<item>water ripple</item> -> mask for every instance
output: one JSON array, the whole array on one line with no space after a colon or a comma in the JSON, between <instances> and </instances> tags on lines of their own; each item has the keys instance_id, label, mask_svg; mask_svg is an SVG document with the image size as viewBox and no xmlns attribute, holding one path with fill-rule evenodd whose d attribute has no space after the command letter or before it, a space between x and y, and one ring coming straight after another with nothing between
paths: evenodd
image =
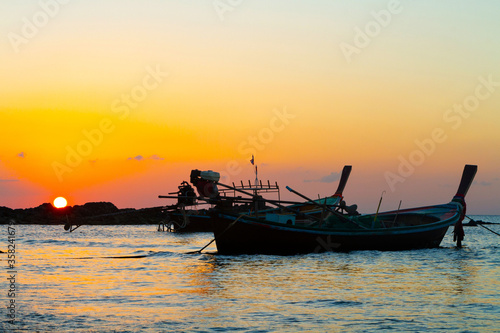
<instances>
[{"instance_id":1,"label":"water ripple","mask_svg":"<svg viewBox=\"0 0 500 333\"><path fill-rule=\"evenodd\" d=\"M19 331L98 332L104 331L127 332L215 332L267 332L336 331L376 332L380 331L409 332L435 331L460 332L495 331L500 313L500 259L498 237L478 228L466 228L465 249L453 248L451 231L446 235L442 248L400 252L356 251L349 253L328 253L291 256L221 256L214 254L216 248L212 245L202 253L186 254L204 247L213 237L210 233L176 234L157 232L155 226L85 226L74 233L66 233L58 226L27 226L19 225L17 243L16 324ZM0 293L0 302L4 308L8 301L4 283L4 292ZM3 317L0 332L13 328Z\"/></svg>"}]
</instances>

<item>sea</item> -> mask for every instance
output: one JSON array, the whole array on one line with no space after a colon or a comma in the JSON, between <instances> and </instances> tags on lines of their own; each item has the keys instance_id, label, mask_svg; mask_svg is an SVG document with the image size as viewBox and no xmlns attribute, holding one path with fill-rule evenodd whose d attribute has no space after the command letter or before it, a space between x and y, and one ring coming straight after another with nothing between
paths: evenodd
<instances>
[{"instance_id":1,"label":"sea","mask_svg":"<svg viewBox=\"0 0 500 333\"><path fill-rule=\"evenodd\" d=\"M188 254L203 247L213 239L212 233L179 233L159 232L157 225L103 226L82 226L73 232L65 231L62 226L16 225L14 220L10 225L0 225L2 241L0 291L0 331L5 332L411 332L500 332L500 235L500 225L465 227L464 248L455 249L451 227L439 248L393 252L365 251L316 253L288 256L259 255L218 256L214 242L201 253ZM470 216L476 220L500 223L500 216Z\"/></svg>"}]
</instances>

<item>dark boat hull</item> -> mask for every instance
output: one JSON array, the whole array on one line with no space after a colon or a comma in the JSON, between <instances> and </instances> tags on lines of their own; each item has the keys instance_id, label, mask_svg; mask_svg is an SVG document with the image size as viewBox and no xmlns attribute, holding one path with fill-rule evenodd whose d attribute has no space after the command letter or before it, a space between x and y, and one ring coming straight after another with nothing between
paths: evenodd
<instances>
[{"instance_id":1,"label":"dark boat hull","mask_svg":"<svg viewBox=\"0 0 500 333\"><path fill-rule=\"evenodd\" d=\"M219 220L214 227L217 248L219 254L277 254L286 255L304 253L317 253L329 251L376 250L404 250L424 248L434 248L439 246L448 229L448 226L437 229L401 235L346 235L303 233L284 230L270 229L264 231L262 227L242 223L229 229L224 235L220 236L221 232L227 228L231 222L223 222Z\"/></svg>"},{"instance_id":2,"label":"dark boat hull","mask_svg":"<svg viewBox=\"0 0 500 333\"><path fill-rule=\"evenodd\" d=\"M437 208L452 209L453 213L445 219L434 219L425 224L425 219L430 219L429 215L420 215L413 212L407 212L407 216L419 219L424 222L420 225L387 228L365 229L350 229L314 228L303 226L294 226L271 222L248 217L240 217L230 214L219 214L219 217L213 220L213 229L216 243L219 254L275 254L286 255L304 253L316 253L328 251L377 250L403 250L440 247L439 246L449 227L460 220L460 211L457 207L444 205Z\"/></svg>"}]
</instances>

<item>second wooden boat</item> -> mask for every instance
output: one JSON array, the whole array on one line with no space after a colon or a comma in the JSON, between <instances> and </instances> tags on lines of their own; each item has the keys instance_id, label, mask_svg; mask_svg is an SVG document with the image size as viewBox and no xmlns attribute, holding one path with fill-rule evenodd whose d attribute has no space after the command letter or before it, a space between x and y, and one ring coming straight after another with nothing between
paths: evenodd
<instances>
[{"instance_id":1,"label":"second wooden boat","mask_svg":"<svg viewBox=\"0 0 500 333\"><path fill-rule=\"evenodd\" d=\"M455 236L459 247L463 236L461 225L466 210L465 197L477 171L477 166L466 164L457 193L449 203L366 215L347 215L335 210L324 208L329 213L325 217L313 219L291 210L264 212L254 215L247 213L238 214L229 210L220 209L215 212L217 218L213 220L213 226L216 245L219 254L289 254L334 251L367 250L401 250L438 247L450 226L455 226ZM319 203L311 201L309 205L319 205Z\"/></svg>"}]
</instances>

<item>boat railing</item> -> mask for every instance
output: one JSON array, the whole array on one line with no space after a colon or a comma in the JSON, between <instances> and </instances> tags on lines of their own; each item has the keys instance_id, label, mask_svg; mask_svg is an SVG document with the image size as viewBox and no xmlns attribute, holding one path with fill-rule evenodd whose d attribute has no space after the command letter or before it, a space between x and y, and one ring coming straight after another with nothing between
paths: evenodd
<instances>
[{"instance_id":1,"label":"boat railing","mask_svg":"<svg viewBox=\"0 0 500 333\"><path fill-rule=\"evenodd\" d=\"M248 184L244 184L241 180L239 185L232 182L232 188L227 188L219 189L219 193L224 195L232 193L235 198L238 190L248 191L252 191L256 195L259 193L277 193L278 197L278 201L280 201L280 188L276 181L273 185L268 179L267 184L260 181L258 183L252 184L249 179Z\"/></svg>"}]
</instances>

